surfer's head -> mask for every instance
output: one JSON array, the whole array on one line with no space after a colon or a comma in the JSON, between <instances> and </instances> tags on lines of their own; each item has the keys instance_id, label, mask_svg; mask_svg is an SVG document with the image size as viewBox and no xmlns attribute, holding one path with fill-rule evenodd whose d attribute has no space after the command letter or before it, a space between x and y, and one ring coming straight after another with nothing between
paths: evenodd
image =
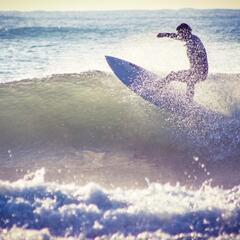
<instances>
[{"instance_id":1,"label":"surfer's head","mask_svg":"<svg viewBox=\"0 0 240 240\"><path fill-rule=\"evenodd\" d=\"M182 23L178 26L177 26L176 30L177 30L178 35L184 39L188 38L191 34L192 29L191 28L188 24L184 23Z\"/></svg>"}]
</instances>

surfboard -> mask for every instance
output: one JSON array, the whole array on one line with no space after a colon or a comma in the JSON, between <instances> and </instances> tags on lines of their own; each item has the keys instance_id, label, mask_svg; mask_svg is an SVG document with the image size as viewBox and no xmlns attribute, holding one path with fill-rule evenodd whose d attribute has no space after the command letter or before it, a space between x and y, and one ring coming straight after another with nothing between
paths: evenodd
<instances>
[{"instance_id":1,"label":"surfboard","mask_svg":"<svg viewBox=\"0 0 240 240\"><path fill-rule=\"evenodd\" d=\"M108 63L110 67L116 76L129 88L137 94L146 100L162 109L166 110L173 113L178 113L182 115L186 114L189 110L189 103L184 96L176 92L172 87L168 86L163 86L162 79L158 75L147 70L130 62L115 57L109 56L105 56ZM195 104L191 104L191 107L198 108L202 108Z\"/></svg>"},{"instance_id":2,"label":"surfboard","mask_svg":"<svg viewBox=\"0 0 240 240\"><path fill-rule=\"evenodd\" d=\"M168 84L164 85L163 81L158 75L147 70L137 65L122 59L110 56L105 56L107 62L110 67L114 73L121 81L124 84L130 89L137 94L147 101L162 109L174 114L178 114L180 116L184 118L191 116L204 121L204 119L207 120L220 118L224 117L222 115L214 111L212 111L199 104L195 102L191 102L187 101L185 94L181 94L172 86Z\"/></svg>"}]
</instances>

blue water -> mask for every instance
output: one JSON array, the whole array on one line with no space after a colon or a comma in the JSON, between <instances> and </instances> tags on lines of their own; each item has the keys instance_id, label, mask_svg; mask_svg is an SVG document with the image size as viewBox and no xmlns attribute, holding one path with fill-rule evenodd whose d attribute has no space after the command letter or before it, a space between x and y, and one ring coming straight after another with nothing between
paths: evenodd
<instances>
[{"instance_id":1,"label":"blue water","mask_svg":"<svg viewBox=\"0 0 240 240\"><path fill-rule=\"evenodd\" d=\"M175 69L181 69L188 66L185 50L181 44L174 41L156 39L156 34L161 31L174 32L177 25L184 21L191 25L193 32L201 38L205 45L209 56L210 72L232 72L236 73L240 72L239 64L240 46L240 26L239 10L188 10L137 11L109 12L6 12L0 12L0 81L6 81L19 80L24 78L41 77L54 73L80 72L87 70L108 70L103 55L113 55L130 60L157 72L168 72Z\"/></svg>"},{"instance_id":2,"label":"blue water","mask_svg":"<svg viewBox=\"0 0 240 240\"><path fill-rule=\"evenodd\" d=\"M240 239L240 163L240 84L240 10L198 10L186 9L182 10L94 12L0 12L0 83L0 126L0 239L110 239L219 240ZM156 34L161 31L173 32L180 22L187 22L203 42L208 54L210 73L206 81L197 84L194 100L203 107L198 110L189 109L189 115L173 114L166 110L157 108L128 89L114 76L105 60L105 54L125 59L162 76L173 70L189 68L184 44L170 39L157 39ZM182 83L171 83L174 89L184 93L186 86Z\"/></svg>"}]
</instances>

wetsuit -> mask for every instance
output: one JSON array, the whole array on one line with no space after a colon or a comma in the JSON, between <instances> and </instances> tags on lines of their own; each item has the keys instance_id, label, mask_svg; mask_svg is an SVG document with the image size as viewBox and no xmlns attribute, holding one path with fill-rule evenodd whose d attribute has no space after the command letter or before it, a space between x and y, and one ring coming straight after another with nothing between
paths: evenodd
<instances>
[{"instance_id":1,"label":"wetsuit","mask_svg":"<svg viewBox=\"0 0 240 240\"><path fill-rule=\"evenodd\" d=\"M163 81L168 84L171 81L176 81L185 82L187 85L187 98L192 101L194 94L194 87L197 82L202 81L206 79L208 74L208 65L207 54L203 44L200 39L196 36L192 34L190 34L185 38L181 38L178 34L174 33L164 33L164 37L168 37L186 42L185 46L187 47L187 54L190 64L190 69L186 70L177 71L177 72L172 71Z\"/></svg>"}]
</instances>

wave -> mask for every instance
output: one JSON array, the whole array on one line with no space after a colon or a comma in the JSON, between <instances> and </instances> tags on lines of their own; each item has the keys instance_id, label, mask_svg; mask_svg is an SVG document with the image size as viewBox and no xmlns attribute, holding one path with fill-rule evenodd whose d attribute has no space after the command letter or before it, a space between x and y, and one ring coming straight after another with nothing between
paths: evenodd
<instances>
[{"instance_id":1,"label":"wave","mask_svg":"<svg viewBox=\"0 0 240 240\"><path fill-rule=\"evenodd\" d=\"M61 185L44 181L45 170L41 169L33 173L30 173L23 178L15 182L0 181L0 226L3 231L1 235L2 239L18 239L19 233L26 239L30 239L34 236L48 238L57 237L87 239L183 239L238 239L240 227L240 204L239 199L240 187L236 185L233 189L225 190L218 188L214 188L207 184L196 190L190 190L178 185L174 186L155 183L148 183L147 187L140 189L107 189L95 183L79 186L73 184L69 185Z\"/></svg>"},{"instance_id":2,"label":"wave","mask_svg":"<svg viewBox=\"0 0 240 240\"><path fill-rule=\"evenodd\" d=\"M200 137L204 130L216 130L222 127L227 128L229 123L233 128L238 122L239 111L238 106L240 100L237 86L240 76L236 74L220 74L211 76L207 84L201 83L197 92L195 100L211 111L219 114L216 123L210 122L214 119L191 119L194 117L202 117L201 113L189 111L189 118L181 119L181 116L176 116L161 110L134 94L108 73L97 71L92 71L79 74L67 74L53 75L46 78L25 80L0 85L0 93L1 101L0 106L1 118L0 126L2 134L0 138L1 146L9 145L29 144L35 141L62 141L64 136L65 144L67 140L80 144L93 143L93 146L104 145L112 145L114 140L118 145L124 137L123 142L138 141L160 143L156 140L162 138L161 134L171 135L171 129L173 136L177 131L180 135L185 133L189 137ZM198 129L203 127L203 121L206 129Z\"/></svg>"},{"instance_id":3,"label":"wave","mask_svg":"<svg viewBox=\"0 0 240 240\"><path fill-rule=\"evenodd\" d=\"M197 112L189 112L189 117L183 118L160 109L147 102L132 92L115 79L113 75L98 71L91 71L77 74L68 74L54 75L40 79L32 79L8 83L0 85L0 110L1 114L0 123L0 154L3 170L11 165L31 168L29 163L33 162L34 168L44 163L51 168L58 162L65 159L75 159L74 167L83 162L88 170L92 160L101 159L103 165L107 164L110 172L120 167L124 173L127 164L134 169L137 162L141 161L145 172L148 167L144 160L151 162L151 170L156 166L162 169L162 174L166 179L173 178L177 181L183 178L186 170L195 166L196 170L195 177L199 173L203 173L206 178L208 171L202 165L207 166L214 173L218 167L220 173L225 171L227 160L230 179L236 184L240 179L235 171L238 167L240 137L239 108L239 74L219 74L211 75L207 83L199 83L195 100L202 104L212 112L217 112L217 118L209 117ZM93 156L85 158L85 151L90 152ZM195 164L194 157L201 160L201 164ZM179 174L169 174L173 171L179 171ZM227 182L222 175L221 183ZM123 160L121 167L116 163ZM181 91L182 86L176 86ZM141 171L137 173L141 175Z\"/></svg>"},{"instance_id":4,"label":"wave","mask_svg":"<svg viewBox=\"0 0 240 240\"><path fill-rule=\"evenodd\" d=\"M62 27L21 27L17 28L6 28L0 29L0 37L3 39L9 39L26 37L28 38L37 37L41 37L59 36L63 34L83 34L91 32L94 32L94 34L101 34L102 30L103 32L105 30L98 29L95 27L91 28L91 27L86 28Z\"/></svg>"}]
</instances>

